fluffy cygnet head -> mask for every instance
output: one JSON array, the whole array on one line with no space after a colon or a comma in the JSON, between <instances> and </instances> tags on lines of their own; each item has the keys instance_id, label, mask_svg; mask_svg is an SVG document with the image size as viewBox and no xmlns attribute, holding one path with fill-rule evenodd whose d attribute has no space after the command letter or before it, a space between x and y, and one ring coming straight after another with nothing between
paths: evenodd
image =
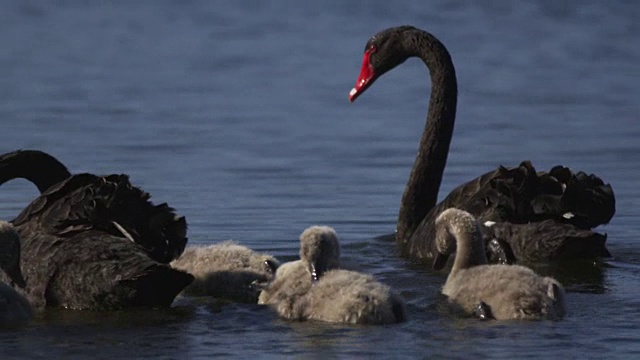
<instances>
[{"instance_id":1,"label":"fluffy cygnet head","mask_svg":"<svg viewBox=\"0 0 640 360\"><path fill-rule=\"evenodd\" d=\"M454 254L463 262L468 265L477 265L487 263L484 244L476 219L469 212L455 208L450 208L445 210L437 217L435 222L436 232L436 245L438 252L435 257L433 265L433 269L440 270L445 266L449 255Z\"/></svg>"},{"instance_id":2,"label":"fluffy cygnet head","mask_svg":"<svg viewBox=\"0 0 640 360\"><path fill-rule=\"evenodd\" d=\"M301 260L305 262L311 275L313 282L317 281L322 274L327 271L339 267L340 247L337 234L333 228L326 226L311 226L302 232L300 239L301 244L300 255Z\"/></svg>"}]
</instances>

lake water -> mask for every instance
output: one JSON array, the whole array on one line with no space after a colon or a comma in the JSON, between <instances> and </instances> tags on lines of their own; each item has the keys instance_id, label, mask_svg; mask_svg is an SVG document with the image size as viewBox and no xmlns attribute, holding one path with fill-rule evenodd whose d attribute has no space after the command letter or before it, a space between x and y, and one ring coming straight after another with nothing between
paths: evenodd
<instances>
[{"instance_id":1,"label":"lake water","mask_svg":"<svg viewBox=\"0 0 640 360\"><path fill-rule=\"evenodd\" d=\"M22 148L42 149L61 159L73 172L126 173L158 202L167 201L188 219L190 244L212 243L231 238L259 251L268 251L285 261L297 257L299 232L311 224L333 225L341 237L346 266L371 273L401 292L409 303L409 321L399 325L371 327L286 322L259 305L226 305L180 298L170 310L104 313L52 311L22 330L0 331L1 358L197 358L221 355L244 358L425 358L526 358L636 358L640 356L640 198L637 189L640 172L640 6L635 2L569 1L325 1L306 4L290 1L12 1L0 1L0 153ZM568 316L560 322L488 322L452 318L440 309L438 292L446 277L398 257L393 243L375 237L393 232L400 199L413 161L424 122L429 91L428 73L421 61L411 60L382 78L353 105L346 98L359 73L365 41L379 29L408 23L436 34L451 51L458 74L460 94L457 122L440 197L457 185L502 164L511 166L529 158L539 170L560 164L598 174L615 187L618 213L606 228L612 259L585 268L588 274L553 273L566 285ZM37 193L35 187L19 179L1 187L0 219L12 219Z\"/></svg>"}]
</instances>

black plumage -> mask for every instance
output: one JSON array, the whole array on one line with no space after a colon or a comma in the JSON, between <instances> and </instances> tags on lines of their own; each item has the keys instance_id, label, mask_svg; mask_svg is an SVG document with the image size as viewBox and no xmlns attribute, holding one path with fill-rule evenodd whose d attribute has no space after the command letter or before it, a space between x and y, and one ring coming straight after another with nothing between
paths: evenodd
<instances>
[{"instance_id":1,"label":"black plumage","mask_svg":"<svg viewBox=\"0 0 640 360\"><path fill-rule=\"evenodd\" d=\"M179 292L191 283L193 276L172 268L167 264L182 253L187 242L187 225L184 217L178 217L166 203L155 205L151 202L149 194L132 185L126 175L99 176L91 174L69 175L55 183L34 169L61 168L53 165L58 160L45 153L34 151L20 151L0 156L0 179L6 181L20 177L33 181L39 189L46 189L21 212L12 222L21 237L21 267L28 285L21 291L35 307L60 306L77 309L112 309L133 306L168 306ZM65 172L60 171L54 176L63 177ZM10 159L10 167L2 159Z\"/></svg>"},{"instance_id":2,"label":"black plumage","mask_svg":"<svg viewBox=\"0 0 640 360\"><path fill-rule=\"evenodd\" d=\"M526 161L513 168L500 167L454 189L446 198L436 205L439 191L453 133L457 106L457 79L451 56L443 44L432 34L411 26L401 26L380 31L366 43L363 66L355 86L348 96L353 102L381 76L411 57L419 57L428 68L431 76L431 93L426 123L420 142L420 147L403 196L397 224L396 239L405 255L419 259L432 260L436 252L434 223L437 216L447 208L454 207L468 211L481 222L492 221L497 223L492 230L485 230L485 241L490 242L488 258L509 261L533 259L540 260L552 260L570 257L581 258L609 256L605 243L606 236L590 231L597 225L609 223L615 212L615 198L612 188L598 177L581 172L572 172L568 167L558 166L547 172L537 172L530 162Z\"/></svg>"}]
</instances>

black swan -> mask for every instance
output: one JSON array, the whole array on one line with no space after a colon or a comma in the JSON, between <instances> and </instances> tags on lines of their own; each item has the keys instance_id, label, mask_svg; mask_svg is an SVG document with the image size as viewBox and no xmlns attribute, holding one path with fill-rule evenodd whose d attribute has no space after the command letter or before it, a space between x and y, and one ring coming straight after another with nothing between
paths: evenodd
<instances>
[{"instance_id":1,"label":"black swan","mask_svg":"<svg viewBox=\"0 0 640 360\"><path fill-rule=\"evenodd\" d=\"M370 275L353 271L338 269L340 252L337 234L332 228L325 226L313 226L306 229L300 236L301 246L300 255L301 259L283 264L279 267L273 280L266 285L259 298L259 304L267 304L275 309L281 317L291 320L312 320L338 323L361 324L388 324L406 321L406 308L404 300L388 286L377 281Z\"/></svg>"},{"instance_id":2,"label":"black swan","mask_svg":"<svg viewBox=\"0 0 640 360\"><path fill-rule=\"evenodd\" d=\"M557 166L547 172L537 172L529 161L512 168L500 167L456 188L442 201L436 205L439 190L453 132L457 101L457 80L450 54L442 43L430 33L411 26L401 26L384 30L373 36L366 44L362 68L355 86L348 96L352 103L381 76L411 57L420 57L429 69L432 83L427 119L420 143L420 147L402 198L396 231L396 239L405 255L417 259L432 260L436 252L434 220L446 208L455 207L468 211L482 222L489 221L495 223L495 228L484 233L491 261L510 262L524 260L549 261L564 258L586 258L611 256L605 246L606 236L590 231L593 227L608 223L615 213L615 200L612 188L598 177L581 172L573 173L567 167ZM536 234L537 245L529 246L530 234Z\"/></svg>"},{"instance_id":3,"label":"black swan","mask_svg":"<svg viewBox=\"0 0 640 360\"><path fill-rule=\"evenodd\" d=\"M20 240L19 236L12 225L5 221L0 221L0 267L9 279L12 285L21 288L25 288L26 284L20 268ZM26 324L33 318L34 312L30 303L11 286L0 282L0 327L12 327Z\"/></svg>"},{"instance_id":4,"label":"black swan","mask_svg":"<svg viewBox=\"0 0 640 360\"><path fill-rule=\"evenodd\" d=\"M169 306L177 294L193 281L192 275L170 267L168 263L182 253L186 244L186 219L176 216L167 204L153 205L148 194L132 185L126 175L97 176L90 174L76 174L51 185L47 177L28 169L48 166L58 162L50 156L36 155L42 163L31 163L33 152L23 151L0 156L0 172L4 181L20 177L35 181L39 189L47 189L26 207L12 222L21 238L21 268L27 279L27 286L20 290L38 310L48 306L59 306L75 309L114 309L132 306ZM22 161L16 160L16 156L22 157Z\"/></svg>"},{"instance_id":5,"label":"black swan","mask_svg":"<svg viewBox=\"0 0 640 360\"><path fill-rule=\"evenodd\" d=\"M450 302L458 306L468 315L476 315L483 319L510 320L558 320L565 315L564 289L560 283L553 278L540 276L530 269L519 265L488 264L481 233L474 217L465 211L449 207L436 218L436 245L439 252L437 256L448 256L455 253L455 260L442 291ZM440 270L446 261L434 262L436 270Z\"/></svg>"},{"instance_id":6,"label":"black swan","mask_svg":"<svg viewBox=\"0 0 640 360\"><path fill-rule=\"evenodd\" d=\"M17 150L0 156L0 185L10 180L23 178L33 183L41 191L41 196L33 202L28 213L24 213L12 222L17 226L28 220L32 227L38 222L40 228L61 233L72 231L76 232L91 229L97 229L118 236L123 236L141 245L154 260L167 264L181 255L187 243L186 233L187 227L185 218L177 216L172 208L165 203L154 205L149 201L150 195L131 184L127 175L99 176L85 173L72 175L62 163L52 156L44 152L36 150ZM59 203L52 206L52 202ZM40 207L47 209L40 211Z\"/></svg>"}]
</instances>

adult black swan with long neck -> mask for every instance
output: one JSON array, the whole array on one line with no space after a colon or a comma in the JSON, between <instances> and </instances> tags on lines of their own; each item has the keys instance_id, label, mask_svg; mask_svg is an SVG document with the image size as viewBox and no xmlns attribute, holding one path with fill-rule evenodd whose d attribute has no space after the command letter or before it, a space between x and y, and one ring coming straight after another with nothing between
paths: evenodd
<instances>
[{"instance_id":1,"label":"adult black swan with long neck","mask_svg":"<svg viewBox=\"0 0 640 360\"><path fill-rule=\"evenodd\" d=\"M26 288L18 289L36 309L43 309L47 306L58 306L75 309L113 309L137 306L169 306L178 294L193 281L193 275L172 268L168 263L182 253L187 242L185 217L178 217L167 204L154 205L149 201L150 195L130 183L126 175L99 176L91 174L75 174L50 185L53 179L28 168L62 168L58 165L52 166L54 158L44 153L36 154L32 150L0 155L0 179L4 182L21 176L35 182L39 189L46 189L11 222L20 236L22 255L19 264L27 280ZM55 176L64 177L64 171Z\"/></svg>"},{"instance_id":2,"label":"adult black swan with long neck","mask_svg":"<svg viewBox=\"0 0 640 360\"><path fill-rule=\"evenodd\" d=\"M594 227L609 222L615 212L615 200L612 188L598 177L581 172L575 173L563 166L556 166L548 172L537 172L528 160L513 168L500 167L454 189L443 201L436 205L454 127L457 102L457 79L451 56L443 44L432 34L411 26L401 26L384 30L373 36L366 44L362 68L355 86L349 94L349 100L353 102L381 76L411 57L418 57L427 65L431 78L431 92L426 124L420 141L419 150L403 195L396 230L396 239L405 255L420 259L433 259L436 253L434 224L436 216L447 208L456 207L467 211L483 222L490 221L493 226L483 228L485 241L489 242L490 259L547 261L565 258L583 258L611 256L605 247L606 236L590 231Z\"/></svg>"},{"instance_id":3,"label":"adult black swan with long neck","mask_svg":"<svg viewBox=\"0 0 640 360\"><path fill-rule=\"evenodd\" d=\"M62 163L50 154L37 150L18 150L0 155L0 185L15 178L23 178L31 182L39 189L41 196L33 202L33 207L39 211L24 212L12 222L17 226L27 222L33 226L37 221L39 227L51 228L47 231L69 232L72 227L75 232L91 229L105 231L115 236L123 236L140 245L155 260L166 264L182 255L187 242L185 218L177 216L172 208L165 203L154 205L149 201L150 195L132 184L127 175L113 175L101 176L85 173L72 175Z\"/></svg>"}]
</instances>

